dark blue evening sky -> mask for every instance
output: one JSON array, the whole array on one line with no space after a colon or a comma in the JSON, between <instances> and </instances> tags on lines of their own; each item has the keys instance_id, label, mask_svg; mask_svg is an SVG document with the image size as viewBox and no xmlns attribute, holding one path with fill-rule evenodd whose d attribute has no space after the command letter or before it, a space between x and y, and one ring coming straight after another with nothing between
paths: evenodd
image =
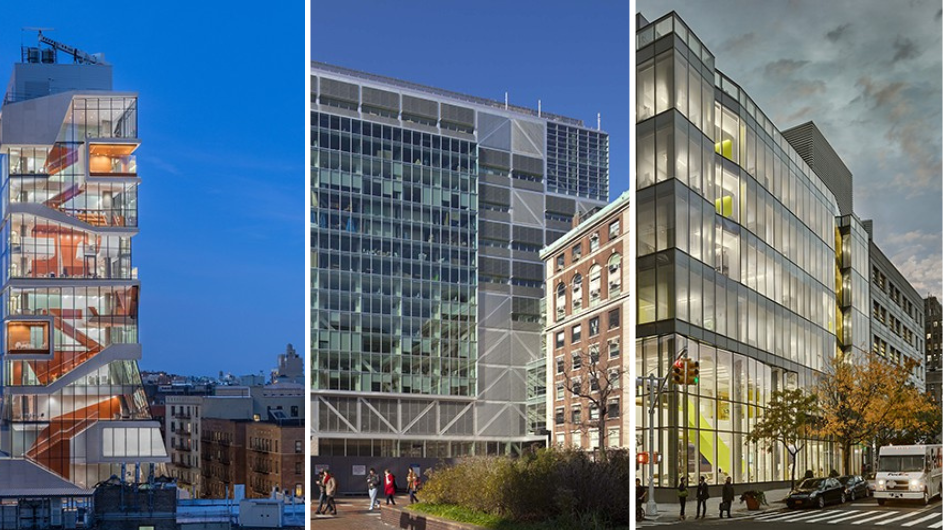
<instances>
[{"instance_id":1,"label":"dark blue evening sky","mask_svg":"<svg viewBox=\"0 0 943 530\"><path fill-rule=\"evenodd\" d=\"M629 168L630 55L633 51L630 25L632 14L629 2L509 1L446 2L440 1L399 2L380 0L348 2L312 0L311 59L501 101L507 90L512 104L536 108L540 99L543 110L584 120L588 126L595 127L597 112L602 113L602 128L610 134L611 198L628 189Z\"/></svg>"},{"instance_id":2,"label":"dark blue evening sky","mask_svg":"<svg viewBox=\"0 0 943 530\"><path fill-rule=\"evenodd\" d=\"M140 336L143 347L142 369L213 375L220 370L237 374L268 372L289 341L302 351L305 330L304 213L305 174L304 125L304 3L272 3L266 8L230 2L69 2L15 2L4 5L0 34L0 77L5 88L12 63L20 61L20 44L35 44L35 32L20 32L23 26L53 27L48 36L91 53L102 52L114 68L114 89L139 92L139 135L143 143L137 152L142 183L139 190L140 233L134 240L134 262L142 282Z\"/></svg>"}]
</instances>

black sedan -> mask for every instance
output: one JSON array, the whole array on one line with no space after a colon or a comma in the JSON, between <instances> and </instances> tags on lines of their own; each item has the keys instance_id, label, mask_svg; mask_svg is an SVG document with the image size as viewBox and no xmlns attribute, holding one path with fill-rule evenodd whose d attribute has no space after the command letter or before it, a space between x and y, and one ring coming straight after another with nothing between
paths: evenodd
<instances>
[{"instance_id":1,"label":"black sedan","mask_svg":"<svg viewBox=\"0 0 943 530\"><path fill-rule=\"evenodd\" d=\"M806 479L795 488L786 499L786 503L789 508L812 506L823 508L828 504L833 503L844 503L846 499L845 489L839 481L835 478L812 478Z\"/></svg>"},{"instance_id":2,"label":"black sedan","mask_svg":"<svg viewBox=\"0 0 943 530\"><path fill-rule=\"evenodd\" d=\"M867 498L871 493L868 482L862 477L857 475L839 476L838 481L842 484L845 489L845 496L852 501L854 501L859 498Z\"/></svg>"}]
</instances>

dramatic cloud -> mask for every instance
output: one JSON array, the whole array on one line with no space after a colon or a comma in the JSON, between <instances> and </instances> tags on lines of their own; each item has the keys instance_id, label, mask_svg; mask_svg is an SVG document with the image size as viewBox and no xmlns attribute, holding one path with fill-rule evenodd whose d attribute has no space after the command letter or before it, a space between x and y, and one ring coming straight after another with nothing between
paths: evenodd
<instances>
[{"instance_id":1,"label":"dramatic cloud","mask_svg":"<svg viewBox=\"0 0 943 530\"><path fill-rule=\"evenodd\" d=\"M874 219L874 241L922 295L943 295L943 220L940 215L943 198L943 61L942 10L938 1L886 2L878 0L798 0L757 2L748 0L638 0L638 7L652 20L674 9L715 56L717 67L740 85L781 130L813 120L854 175L854 208L860 219Z\"/></svg>"},{"instance_id":2,"label":"dramatic cloud","mask_svg":"<svg viewBox=\"0 0 943 530\"><path fill-rule=\"evenodd\" d=\"M894 61L898 61L912 59L919 55L919 51L913 41L905 37L897 36L893 45L895 52L893 59Z\"/></svg>"},{"instance_id":3,"label":"dramatic cloud","mask_svg":"<svg viewBox=\"0 0 943 530\"><path fill-rule=\"evenodd\" d=\"M722 43L719 47L719 51L741 51L754 45L757 40L755 33L751 32L743 34L731 38Z\"/></svg>"},{"instance_id":4,"label":"dramatic cloud","mask_svg":"<svg viewBox=\"0 0 943 530\"><path fill-rule=\"evenodd\" d=\"M832 42L837 42L843 38L848 32L851 26L850 22L840 25L833 29L827 32L825 35L828 40Z\"/></svg>"},{"instance_id":5,"label":"dramatic cloud","mask_svg":"<svg viewBox=\"0 0 943 530\"><path fill-rule=\"evenodd\" d=\"M787 59L781 59L774 62L767 64L764 70L766 75L786 77L791 75L808 63L808 61Z\"/></svg>"}]
</instances>

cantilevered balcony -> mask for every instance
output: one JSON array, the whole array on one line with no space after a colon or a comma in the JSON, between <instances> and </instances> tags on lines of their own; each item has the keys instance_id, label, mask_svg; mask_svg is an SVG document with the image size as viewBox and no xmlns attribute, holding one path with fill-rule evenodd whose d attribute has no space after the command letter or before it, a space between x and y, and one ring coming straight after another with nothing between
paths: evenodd
<instances>
[{"instance_id":1,"label":"cantilevered balcony","mask_svg":"<svg viewBox=\"0 0 943 530\"><path fill-rule=\"evenodd\" d=\"M89 143L88 162L89 177L137 177L136 157L132 154L138 146L136 143Z\"/></svg>"}]
</instances>

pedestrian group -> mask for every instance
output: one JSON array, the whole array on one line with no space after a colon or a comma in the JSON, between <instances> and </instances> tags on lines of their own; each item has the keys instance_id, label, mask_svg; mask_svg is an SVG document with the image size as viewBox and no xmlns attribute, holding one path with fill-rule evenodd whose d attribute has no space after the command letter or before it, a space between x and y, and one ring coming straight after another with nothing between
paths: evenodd
<instances>
[{"instance_id":1,"label":"pedestrian group","mask_svg":"<svg viewBox=\"0 0 943 530\"><path fill-rule=\"evenodd\" d=\"M388 469L384 470L382 479L376 472L375 468L370 468L366 478L366 484L369 497L369 510L379 509L381 504L378 495L381 487L386 500L386 506L396 505L395 498L398 488L395 475ZM323 470L318 473L316 484L319 490L319 502L315 514L320 515L337 515L335 497L338 486L336 477L328 470ZM417 495L421 484L421 480L416 470L410 467L406 480L406 489L411 504L419 502Z\"/></svg>"}]
</instances>

